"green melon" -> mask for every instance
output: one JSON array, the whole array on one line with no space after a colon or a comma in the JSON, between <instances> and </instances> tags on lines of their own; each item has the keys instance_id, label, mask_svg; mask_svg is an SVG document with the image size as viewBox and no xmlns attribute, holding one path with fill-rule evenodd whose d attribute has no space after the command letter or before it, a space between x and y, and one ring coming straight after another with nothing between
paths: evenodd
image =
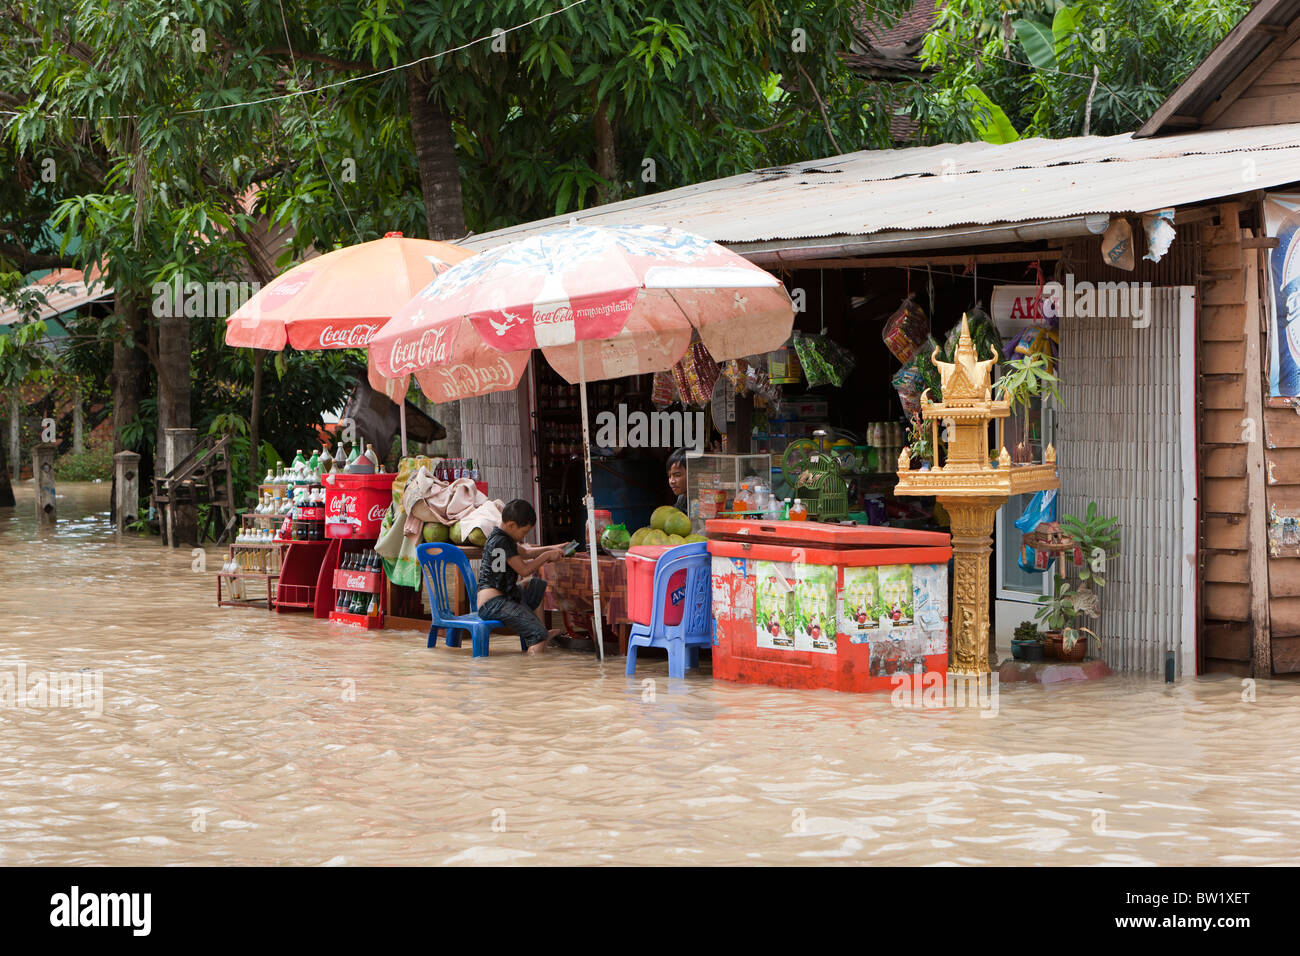
<instances>
[{"instance_id":1,"label":"green melon","mask_svg":"<svg viewBox=\"0 0 1300 956\"><path fill-rule=\"evenodd\" d=\"M648 527L642 527L633 533L630 539L630 547L639 547L645 543L645 537L650 533L652 529Z\"/></svg>"},{"instance_id":2,"label":"green melon","mask_svg":"<svg viewBox=\"0 0 1300 956\"><path fill-rule=\"evenodd\" d=\"M684 540L686 543L701 542L706 542L707 538L703 535L697 534L691 534L686 536Z\"/></svg>"},{"instance_id":3,"label":"green melon","mask_svg":"<svg viewBox=\"0 0 1300 956\"><path fill-rule=\"evenodd\" d=\"M663 530L671 536L675 535L683 537L690 534L692 530L690 519L684 514L675 508L666 521Z\"/></svg>"},{"instance_id":4,"label":"green melon","mask_svg":"<svg viewBox=\"0 0 1300 956\"><path fill-rule=\"evenodd\" d=\"M669 546L677 546L685 543L685 539L680 535L676 534L668 535L668 540L667 542Z\"/></svg>"},{"instance_id":5,"label":"green melon","mask_svg":"<svg viewBox=\"0 0 1300 956\"><path fill-rule=\"evenodd\" d=\"M643 545L648 546L663 546L668 544L669 538L662 530L652 529L643 540Z\"/></svg>"},{"instance_id":6,"label":"green melon","mask_svg":"<svg viewBox=\"0 0 1300 956\"><path fill-rule=\"evenodd\" d=\"M651 527L656 530L666 531L666 523L673 514L681 514L675 507L665 505L656 508L652 515L651 523Z\"/></svg>"}]
</instances>

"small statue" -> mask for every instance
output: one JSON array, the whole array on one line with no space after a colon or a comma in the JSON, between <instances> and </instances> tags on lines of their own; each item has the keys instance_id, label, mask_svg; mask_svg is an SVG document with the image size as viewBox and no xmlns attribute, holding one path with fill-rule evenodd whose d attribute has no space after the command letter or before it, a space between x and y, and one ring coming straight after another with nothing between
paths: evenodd
<instances>
[{"instance_id":1,"label":"small statue","mask_svg":"<svg viewBox=\"0 0 1300 956\"><path fill-rule=\"evenodd\" d=\"M1005 446L1003 446L998 457L999 469L1011 467L1011 458Z\"/></svg>"},{"instance_id":2,"label":"small statue","mask_svg":"<svg viewBox=\"0 0 1300 956\"><path fill-rule=\"evenodd\" d=\"M904 446L900 451L898 459L898 471L903 472L910 471L911 457L910 450L910 446Z\"/></svg>"},{"instance_id":3,"label":"small statue","mask_svg":"<svg viewBox=\"0 0 1300 956\"><path fill-rule=\"evenodd\" d=\"M1056 464L1056 453L1054 448L1054 444L1050 443L1049 444L1045 452L1045 463L1050 464Z\"/></svg>"}]
</instances>

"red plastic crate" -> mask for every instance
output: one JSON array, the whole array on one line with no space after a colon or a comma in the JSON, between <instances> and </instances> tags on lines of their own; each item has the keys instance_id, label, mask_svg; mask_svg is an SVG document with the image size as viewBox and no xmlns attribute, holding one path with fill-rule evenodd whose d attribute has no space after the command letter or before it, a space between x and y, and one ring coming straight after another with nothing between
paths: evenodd
<instances>
[{"instance_id":1,"label":"red plastic crate","mask_svg":"<svg viewBox=\"0 0 1300 956\"><path fill-rule=\"evenodd\" d=\"M628 611L630 621L648 626L652 623L653 605L653 586L655 570L659 557L673 546L639 546L630 549L625 559L626 567ZM684 591L686 571L675 572L669 583L670 602L664 613L665 626L679 625L683 614Z\"/></svg>"},{"instance_id":2,"label":"red plastic crate","mask_svg":"<svg viewBox=\"0 0 1300 956\"><path fill-rule=\"evenodd\" d=\"M373 617L366 615L359 615L335 610L330 612L329 619L331 621L369 630L380 629L384 626L382 614Z\"/></svg>"},{"instance_id":3,"label":"red plastic crate","mask_svg":"<svg viewBox=\"0 0 1300 956\"><path fill-rule=\"evenodd\" d=\"M323 482L326 488L325 531L327 538L374 538L378 536L384 514L392 501L392 485L397 475L389 473L368 475L331 474L324 477Z\"/></svg>"}]
</instances>

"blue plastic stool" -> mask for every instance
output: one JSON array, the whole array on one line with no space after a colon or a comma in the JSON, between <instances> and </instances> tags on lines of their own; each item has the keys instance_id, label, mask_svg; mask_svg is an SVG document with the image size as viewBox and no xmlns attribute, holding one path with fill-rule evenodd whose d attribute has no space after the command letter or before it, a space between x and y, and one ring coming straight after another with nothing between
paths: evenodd
<instances>
[{"instance_id":1,"label":"blue plastic stool","mask_svg":"<svg viewBox=\"0 0 1300 956\"><path fill-rule=\"evenodd\" d=\"M626 675L635 675L637 647L665 647L668 652L670 678L683 678L687 669L698 667L699 648L713 645L713 621L711 591L711 561L704 542L694 542L672 548L661 555L656 563L653 582L653 608L651 624L634 624L628 641ZM679 624L670 626L664 625L664 614L670 600L669 585L674 575L685 569L686 573L682 599L683 613Z\"/></svg>"},{"instance_id":2,"label":"blue plastic stool","mask_svg":"<svg viewBox=\"0 0 1300 956\"><path fill-rule=\"evenodd\" d=\"M460 638L455 634L459 629L468 632L472 641L472 657L488 657L491 628L502 626L499 621L482 619L477 612L477 582L468 559L460 548L446 543L427 543L417 546L417 555L429 595L432 622L428 635L427 647L436 647L439 628L447 630L445 644L449 647L460 647ZM453 565L466 586L471 613L464 615L453 615L446 580L447 564Z\"/></svg>"}]
</instances>

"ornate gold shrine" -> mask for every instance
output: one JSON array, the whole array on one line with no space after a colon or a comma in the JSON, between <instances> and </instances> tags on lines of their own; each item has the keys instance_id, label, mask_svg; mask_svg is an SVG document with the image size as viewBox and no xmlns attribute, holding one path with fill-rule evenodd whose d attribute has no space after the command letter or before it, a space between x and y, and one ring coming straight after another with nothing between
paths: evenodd
<instances>
[{"instance_id":1,"label":"ornate gold shrine","mask_svg":"<svg viewBox=\"0 0 1300 956\"><path fill-rule=\"evenodd\" d=\"M935 496L950 516L954 558L954 594L951 628L950 674L973 675L989 673L989 563L995 514L1010 496L1060 487L1054 447L1048 444L1043 463L1013 465L1004 444L1003 423L1010 414L1009 402L992 397L992 369L997 357L980 362L969 332L965 314L953 363L940 362L937 348L931 357L940 373L943 402L931 402L928 390L921 397L922 419L932 422L933 467L925 472L911 469L910 446L899 453L896 495ZM947 445L940 465L939 423L945 419L949 424ZM989 425L997 420L996 468L989 443Z\"/></svg>"}]
</instances>

